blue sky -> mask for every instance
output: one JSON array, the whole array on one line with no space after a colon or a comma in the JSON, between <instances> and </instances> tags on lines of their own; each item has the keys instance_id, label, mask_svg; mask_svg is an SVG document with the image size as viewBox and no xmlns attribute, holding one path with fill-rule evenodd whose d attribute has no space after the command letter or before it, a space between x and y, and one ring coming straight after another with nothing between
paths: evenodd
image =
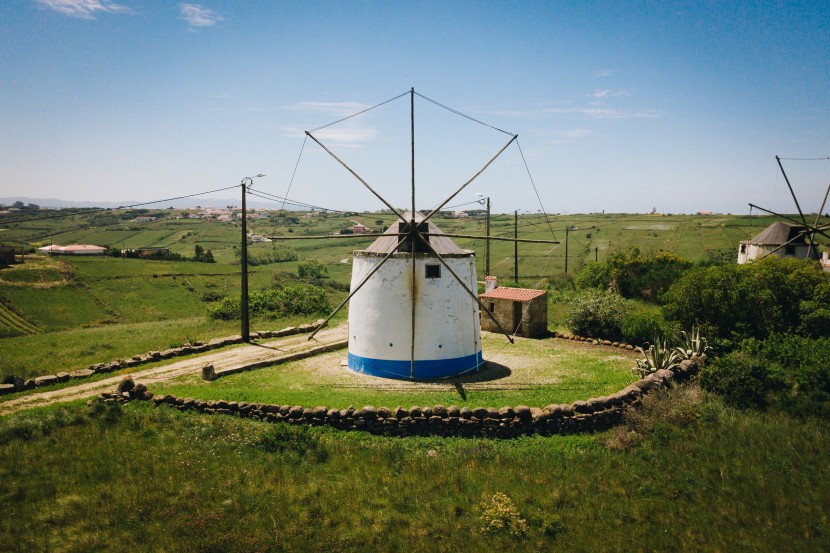
<instances>
[{"instance_id":1,"label":"blue sky","mask_svg":"<svg viewBox=\"0 0 830 553\"><path fill-rule=\"evenodd\" d=\"M747 212L747 202L792 213L795 209L774 158L828 158L830 149L830 4L823 2L222 2L179 3L129 0L9 0L0 4L0 196L55 197L70 200L153 200L238 184L243 176L266 172L255 187L272 194L285 195L307 131L403 93L410 89L493 126L520 135L518 140L449 205L472 201L476 191L492 198L494 212L541 209L532 184L550 213L619 212ZM415 97L417 209L432 208L474 174L510 137L462 118ZM410 203L409 96L315 134L395 206ZM368 210L384 206L316 144L306 142L291 189L291 198L326 208ZM830 178L830 161L783 161L805 211L817 211Z\"/></svg>"}]
</instances>

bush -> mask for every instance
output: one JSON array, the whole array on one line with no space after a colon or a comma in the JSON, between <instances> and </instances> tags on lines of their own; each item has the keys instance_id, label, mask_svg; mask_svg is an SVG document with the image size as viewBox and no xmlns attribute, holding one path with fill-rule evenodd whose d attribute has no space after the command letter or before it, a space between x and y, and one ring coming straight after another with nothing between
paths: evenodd
<instances>
[{"instance_id":1,"label":"bush","mask_svg":"<svg viewBox=\"0 0 830 553\"><path fill-rule=\"evenodd\" d=\"M575 277L575 284L582 289L593 288L614 291L627 298L639 298L651 301L659 299L669 288L692 264L676 255L669 252L661 252L655 255L641 255L640 250L632 246L625 252L613 253L606 261L588 263Z\"/></svg>"},{"instance_id":2,"label":"bush","mask_svg":"<svg viewBox=\"0 0 830 553\"><path fill-rule=\"evenodd\" d=\"M667 325L661 313L657 311L636 311L625 314L621 326L622 339L630 344L641 345L654 340L658 336L670 334L667 330Z\"/></svg>"},{"instance_id":3,"label":"bush","mask_svg":"<svg viewBox=\"0 0 830 553\"><path fill-rule=\"evenodd\" d=\"M710 363L703 366L700 372L700 384L705 389L720 394L728 404L741 408L753 407L764 408L768 405L772 395L785 389L785 382L780 372L771 367L768 361L744 351L733 351L725 356L715 359Z\"/></svg>"},{"instance_id":4,"label":"bush","mask_svg":"<svg viewBox=\"0 0 830 553\"><path fill-rule=\"evenodd\" d=\"M593 292L579 296L571 300L570 310L566 322L571 331L578 335L613 340L621 338L621 327L628 302L618 295L610 292Z\"/></svg>"},{"instance_id":5,"label":"bush","mask_svg":"<svg viewBox=\"0 0 830 553\"><path fill-rule=\"evenodd\" d=\"M320 279L328 277L328 271L325 265L316 259L301 262L298 267L298 276L302 278L316 279Z\"/></svg>"},{"instance_id":6,"label":"bush","mask_svg":"<svg viewBox=\"0 0 830 553\"><path fill-rule=\"evenodd\" d=\"M260 291L251 293L249 297L249 314L273 317L291 315L309 315L313 314L326 315L330 310L330 305L324 288L309 284L295 283L268 290ZM241 313L240 297L234 296L225 298L208 306L208 316L213 319L226 320L234 320L239 318Z\"/></svg>"},{"instance_id":7,"label":"bush","mask_svg":"<svg viewBox=\"0 0 830 553\"><path fill-rule=\"evenodd\" d=\"M830 336L830 313L826 313L826 302L822 305L825 294L830 295L830 285L827 277L816 263L791 259L768 258L750 265L723 265L695 268L688 271L664 295L664 313L669 320L676 321L686 329L699 324L723 351L734 349L745 338L765 338L794 331L804 335L819 336Z\"/></svg>"}]
</instances>

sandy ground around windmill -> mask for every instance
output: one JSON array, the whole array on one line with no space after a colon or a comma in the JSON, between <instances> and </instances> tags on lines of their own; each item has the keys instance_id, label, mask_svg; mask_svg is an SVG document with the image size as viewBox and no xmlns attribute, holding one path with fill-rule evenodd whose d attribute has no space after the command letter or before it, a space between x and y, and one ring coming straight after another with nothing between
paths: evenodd
<instances>
[{"instance_id":1,"label":"sandy ground around windmill","mask_svg":"<svg viewBox=\"0 0 830 553\"><path fill-rule=\"evenodd\" d=\"M344 389L363 389L368 388L387 391L434 391L462 383L467 390L487 390L532 389L544 385L558 384L560 377L555 365L567 363L575 353L596 354L600 348L604 359L621 361L634 367L636 359L641 357L639 353L586 343L553 338L540 339L516 338L516 344L509 344L505 337L499 334L482 332L482 339L485 364L478 372L474 371L462 376L432 381L415 381L395 380L355 373L346 367L346 349L291 363L292 369L307 373L311 380Z\"/></svg>"}]
</instances>

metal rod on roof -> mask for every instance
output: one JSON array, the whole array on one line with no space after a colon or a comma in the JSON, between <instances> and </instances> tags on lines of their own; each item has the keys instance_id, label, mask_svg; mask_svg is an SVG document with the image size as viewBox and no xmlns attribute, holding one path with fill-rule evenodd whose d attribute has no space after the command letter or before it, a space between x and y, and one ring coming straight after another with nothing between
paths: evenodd
<instances>
[{"instance_id":1,"label":"metal rod on roof","mask_svg":"<svg viewBox=\"0 0 830 553\"><path fill-rule=\"evenodd\" d=\"M425 236L446 237L453 238L482 239L496 241L516 242L525 243L552 244L559 244L562 242L555 240L523 239L503 237L471 235L450 233L428 233L420 233Z\"/></svg>"},{"instance_id":2,"label":"metal rod on roof","mask_svg":"<svg viewBox=\"0 0 830 553\"><path fill-rule=\"evenodd\" d=\"M784 170L780 157L776 155L775 157L781 171L783 175L792 197L798 210L798 212L802 220L802 224L807 227L807 222L800 207L799 203L795 195L792 187L785 171Z\"/></svg>"},{"instance_id":3,"label":"metal rod on roof","mask_svg":"<svg viewBox=\"0 0 830 553\"><path fill-rule=\"evenodd\" d=\"M825 207L828 198L828 194L830 194L830 185L829 183L822 203L820 209L819 209L814 223L813 228L817 228L823 211ZM814 242L815 232L810 237L810 244L808 250L807 256L809 260L811 254L814 247Z\"/></svg>"},{"instance_id":4,"label":"metal rod on roof","mask_svg":"<svg viewBox=\"0 0 830 553\"><path fill-rule=\"evenodd\" d=\"M414 379L415 346L416 332L415 328L416 316L416 272L415 249L415 242L414 237L417 233L415 219L416 215L415 196L415 143L414 126L415 122L414 117L414 86L410 91L410 104L411 108L410 112L411 126L411 219L410 226L411 264L412 275L411 282L411 333L410 356L410 379Z\"/></svg>"}]
</instances>

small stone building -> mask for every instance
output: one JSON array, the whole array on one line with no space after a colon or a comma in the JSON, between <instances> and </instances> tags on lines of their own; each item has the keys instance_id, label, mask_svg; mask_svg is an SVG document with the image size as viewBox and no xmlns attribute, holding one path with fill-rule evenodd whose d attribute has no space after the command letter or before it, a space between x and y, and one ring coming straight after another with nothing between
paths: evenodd
<instances>
[{"instance_id":1,"label":"small stone building","mask_svg":"<svg viewBox=\"0 0 830 553\"><path fill-rule=\"evenodd\" d=\"M496 287L478 296L482 303L494 316L506 331L522 337L544 337L547 333L547 295L545 290L502 287ZM481 329L492 332L501 332L489 316L482 314L481 319Z\"/></svg>"}]
</instances>

